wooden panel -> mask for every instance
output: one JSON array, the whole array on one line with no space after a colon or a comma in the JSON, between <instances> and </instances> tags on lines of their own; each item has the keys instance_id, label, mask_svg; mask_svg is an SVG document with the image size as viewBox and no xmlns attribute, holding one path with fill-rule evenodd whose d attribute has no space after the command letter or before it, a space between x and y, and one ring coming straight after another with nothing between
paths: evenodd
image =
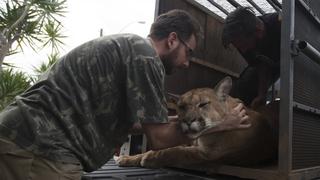
<instances>
[{"instance_id":1,"label":"wooden panel","mask_svg":"<svg viewBox=\"0 0 320 180\"><path fill-rule=\"evenodd\" d=\"M222 45L222 41L221 39L223 27L223 23L212 17L208 16L206 25L205 44L206 49L205 56L205 60L209 61L209 62L226 69L228 69L234 72L235 73L240 73L243 68L245 67L246 63L243 59L241 55L239 54L235 48L225 49Z\"/></svg>"},{"instance_id":2,"label":"wooden panel","mask_svg":"<svg viewBox=\"0 0 320 180\"><path fill-rule=\"evenodd\" d=\"M227 75L225 74L211 69L211 68L191 62L190 67L190 68L182 70L179 70L175 73L173 75L167 76L166 81L166 88L168 92L176 94L181 94L189 90L194 88L207 87L211 87L213 88L216 83L221 79Z\"/></svg>"}]
</instances>

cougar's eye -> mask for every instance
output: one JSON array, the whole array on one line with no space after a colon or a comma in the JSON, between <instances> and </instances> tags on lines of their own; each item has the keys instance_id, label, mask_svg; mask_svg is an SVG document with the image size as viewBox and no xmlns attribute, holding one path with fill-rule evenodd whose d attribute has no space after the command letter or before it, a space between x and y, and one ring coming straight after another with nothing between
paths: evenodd
<instances>
[{"instance_id":1,"label":"cougar's eye","mask_svg":"<svg viewBox=\"0 0 320 180\"><path fill-rule=\"evenodd\" d=\"M204 102L199 104L198 107L201 108L211 103L210 102L209 100L208 102Z\"/></svg>"},{"instance_id":2,"label":"cougar's eye","mask_svg":"<svg viewBox=\"0 0 320 180\"><path fill-rule=\"evenodd\" d=\"M182 104L180 105L178 105L179 110L183 111L186 110L186 105Z\"/></svg>"}]
</instances>

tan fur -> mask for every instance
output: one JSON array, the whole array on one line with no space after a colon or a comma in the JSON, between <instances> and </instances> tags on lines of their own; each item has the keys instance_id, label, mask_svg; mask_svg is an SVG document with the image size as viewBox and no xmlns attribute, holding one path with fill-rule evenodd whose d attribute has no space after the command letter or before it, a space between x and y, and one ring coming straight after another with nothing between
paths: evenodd
<instances>
[{"instance_id":1,"label":"tan fur","mask_svg":"<svg viewBox=\"0 0 320 180\"><path fill-rule=\"evenodd\" d=\"M275 158L277 145L277 136L272 132L272 128L276 128L278 104L269 105L261 108L256 111L246 108L252 126L248 129L228 131L208 134L200 134L207 129L220 123L224 116L226 115L238 104L239 100L231 97L227 95L230 89L230 78L220 82L214 90L209 88L194 89L182 95L178 103L178 110L179 120L185 133L191 137L196 137L200 135L191 146L181 146L155 151L149 151L145 153L134 156L123 156L118 160L119 166L136 166L140 165L146 167L179 166L189 166L187 165L209 162L237 165L251 165L260 163Z\"/></svg>"}]
</instances>

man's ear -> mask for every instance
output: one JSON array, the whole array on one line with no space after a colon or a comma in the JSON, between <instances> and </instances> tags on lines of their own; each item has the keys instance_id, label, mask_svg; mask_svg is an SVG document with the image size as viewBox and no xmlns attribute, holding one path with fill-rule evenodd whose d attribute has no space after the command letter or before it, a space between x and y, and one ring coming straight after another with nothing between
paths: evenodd
<instances>
[{"instance_id":1,"label":"man's ear","mask_svg":"<svg viewBox=\"0 0 320 180\"><path fill-rule=\"evenodd\" d=\"M230 92L232 87L232 81L231 77L228 76L223 79L215 86L214 90L219 99L219 100L224 101L226 100L226 98Z\"/></svg>"},{"instance_id":2,"label":"man's ear","mask_svg":"<svg viewBox=\"0 0 320 180\"><path fill-rule=\"evenodd\" d=\"M167 45L169 49L169 50L174 49L179 45L179 43L178 34L176 32L172 32L170 33L169 34L167 40Z\"/></svg>"},{"instance_id":3,"label":"man's ear","mask_svg":"<svg viewBox=\"0 0 320 180\"><path fill-rule=\"evenodd\" d=\"M177 104L181 96L176 94L168 93L167 94L167 98L166 96L167 102L167 108L169 109L176 110L176 112L178 108Z\"/></svg>"}]
</instances>

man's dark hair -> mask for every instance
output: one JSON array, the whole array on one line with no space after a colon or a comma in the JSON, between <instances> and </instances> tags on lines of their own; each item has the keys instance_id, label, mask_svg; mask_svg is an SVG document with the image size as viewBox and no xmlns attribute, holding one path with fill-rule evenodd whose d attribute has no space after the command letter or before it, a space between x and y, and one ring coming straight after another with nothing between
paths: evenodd
<instances>
[{"instance_id":1,"label":"man's dark hair","mask_svg":"<svg viewBox=\"0 0 320 180\"><path fill-rule=\"evenodd\" d=\"M181 39L184 40L188 40L191 36L193 34L195 35L197 42L201 37L202 39L201 27L198 21L192 16L187 12L183 10L174 9L158 16L155 21L152 25L151 27L149 36L158 40L161 40L168 37L168 35L172 32L176 32Z\"/></svg>"},{"instance_id":2,"label":"man's dark hair","mask_svg":"<svg viewBox=\"0 0 320 180\"><path fill-rule=\"evenodd\" d=\"M225 23L223 28L222 37L222 42L225 47L226 47L235 39L239 37L252 37L256 30L257 19L255 14L253 10L249 7L238 7L237 9L228 14L228 15L225 20Z\"/></svg>"}]
</instances>

